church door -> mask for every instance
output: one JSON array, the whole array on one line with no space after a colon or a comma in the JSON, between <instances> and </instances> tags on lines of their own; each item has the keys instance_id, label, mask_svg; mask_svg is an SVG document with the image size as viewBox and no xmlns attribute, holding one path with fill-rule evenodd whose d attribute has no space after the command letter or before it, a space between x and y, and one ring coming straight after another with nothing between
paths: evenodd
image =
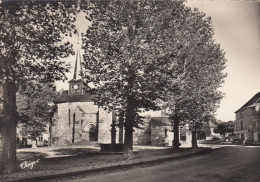
<instances>
[{"instance_id":1,"label":"church door","mask_svg":"<svg viewBox=\"0 0 260 182\"><path fill-rule=\"evenodd\" d=\"M97 136L96 127L93 125L92 124L89 130L89 141L97 141Z\"/></svg>"}]
</instances>

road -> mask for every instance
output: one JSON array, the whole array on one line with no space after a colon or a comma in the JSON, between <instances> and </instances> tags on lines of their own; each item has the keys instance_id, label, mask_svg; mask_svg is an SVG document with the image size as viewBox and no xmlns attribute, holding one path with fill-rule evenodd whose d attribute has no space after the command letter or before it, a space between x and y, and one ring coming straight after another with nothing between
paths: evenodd
<instances>
[{"instance_id":1,"label":"road","mask_svg":"<svg viewBox=\"0 0 260 182\"><path fill-rule=\"evenodd\" d=\"M143 167L136 167L133 169L122 171L121 170L107 173L103 173L81 177L67 179L63 179L60 181L77 182L147 182L260 182L260 147L238 146L234 146L232 147L227 147L216 149L212 152L208 154L185 159L178 160L161 163L153 166Z\"/></svg>"}]
</instances>

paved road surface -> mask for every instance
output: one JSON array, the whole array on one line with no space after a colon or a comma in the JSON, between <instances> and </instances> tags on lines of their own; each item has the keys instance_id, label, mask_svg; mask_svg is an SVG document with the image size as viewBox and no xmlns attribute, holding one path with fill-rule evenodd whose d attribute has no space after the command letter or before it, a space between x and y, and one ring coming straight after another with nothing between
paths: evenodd
<instances>
[{"instance_id":1,"label":"paved road surface","mask_svg":"<svg viewBox=\"0 0 260 182\"><path fill-rule=\"evenodd\" d=\"M83 177L77 177L73 179L64 179L60 181L77 182L147 182L260 182L260 147L234 146L232 147L226 147L219 149L217 149L211 153L204 155L191 158L161 163L160 164L148 167L139 167L123 171L120 171L90 175Z\"/></svg>"}]
</instances>

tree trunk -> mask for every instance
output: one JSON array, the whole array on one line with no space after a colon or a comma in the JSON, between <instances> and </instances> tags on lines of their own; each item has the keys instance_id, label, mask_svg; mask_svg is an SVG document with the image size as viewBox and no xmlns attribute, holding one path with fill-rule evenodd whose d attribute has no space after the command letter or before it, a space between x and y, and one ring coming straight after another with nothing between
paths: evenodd
<instances>
[{"instance_id":1,"label":"tree trunk","mask_svg":"<svg viewBox=\"0 0 260 182\"><path fill-rule=\"evenodd\" d=\"M111 143L113 148L116 143L116 126L115 121L116 120L112 119L111 130Z\"/></svg>"},{"instance_id":2,"label":"tree trunk","mask_svg":"<svg viewBox=\"0 0 260 182\"><path fill-rule=\"evenodd\" d=\"M124 148L124 154L127 158L131 157L133 149L133 133L134 115L134 111L135 111L133 99L130 95L127 100L126 116L125 123L125 131Z\"/></svg>"},{"instance_id":3,"label":"tree trunk","mask_svg":"<svg viewBox=\"0 0 260 182\"><path fill-rule=\"evenodd\" d=\"M198 147L197 142L197 134L196 130L192 130L192 148L197 148Z\"/></svg>"},{"instance_id":4,"label":"tree trunk","mask_svg":"<svg viewBox=\"0 0 260 182\"><path fill-rule=\"evenodd\" d=\"M3 86L3 109L0 114L0 168L0 173L9 173L13 171L16 167L16 127L17 121L16 100L16 93L17 89L14 82L10 81L5 81L2 86Z\"/></svg>"},{"instance_id":5,"label":"tree trunk","mask_svg":"<svg viewBox=\"0 0 260 182\"><path fill-rule=\"evenodd\" d=\"M119 130L119 143L122 144L123 144L123 135L124 137L123 132L124 127L123 129L124 123L124 112L120 112L119 117L119 124L118 122Z\"/></svg>"},{"instance_id":6,"label":"tree trunk","mask_svg":"<svg viewBox=\"0 0 260 182\"><path fill-rule=\"evenodd\" d=\"M176 118L174 120L174 127L173 125L174 133L174 137L173 148L177 150L179 149L179 143L180 145L179 140L179 120L180 119Z\"/></svg>"},{"instance_id":7,"label":"tree trunk","mask_svg":"<svg viewBox=\"0 0 260 182\"><path fill-rule=\"evenodd\" d=\"M53 122L52 124L52 118L50 118L49 132L48 146L49 148L51 146L52 140L52 126Z\"/></svg>"},{"instance_id":8,"label":"tree trunk","mask_svg":"<svg viewBox=\"0 0 260 182\"><path fill-rule=\"evenodd\" d=\"M72 134L72 145L74 143L75 137L75 112L73 115L73 121ZM90 138L89 139L90 141Z\"/></svg>"},{"instance_id":9,"label":"tree trunk","mask_svg":"<svg viewBox=\"0 0 260 182\"><path fill-rule=\"evenodd\" d=\"M35 149L37 148L37 140L36 139L32 139L32 148Z\"/></svg>"}]
</instances>

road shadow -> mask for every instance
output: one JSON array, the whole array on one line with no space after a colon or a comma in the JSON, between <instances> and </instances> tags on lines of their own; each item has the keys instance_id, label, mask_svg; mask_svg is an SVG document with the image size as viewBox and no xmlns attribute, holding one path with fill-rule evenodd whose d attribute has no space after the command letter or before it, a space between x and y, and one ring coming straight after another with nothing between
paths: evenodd
<instances>
[{"instance_id":1,"label":"road shadow","mask_svg":"<svg viewBox=\"0 0 260 182\"><path fill-rule=\"evenodd\" d=\"M62 156L67 155L67 156L84 155L89 155L98 154L100 151L100 149L90 148L63 148L59 149L55 149L50 151L53 152L55 152L55 155L58 156Z\"/></svg>"}]
</instances>

